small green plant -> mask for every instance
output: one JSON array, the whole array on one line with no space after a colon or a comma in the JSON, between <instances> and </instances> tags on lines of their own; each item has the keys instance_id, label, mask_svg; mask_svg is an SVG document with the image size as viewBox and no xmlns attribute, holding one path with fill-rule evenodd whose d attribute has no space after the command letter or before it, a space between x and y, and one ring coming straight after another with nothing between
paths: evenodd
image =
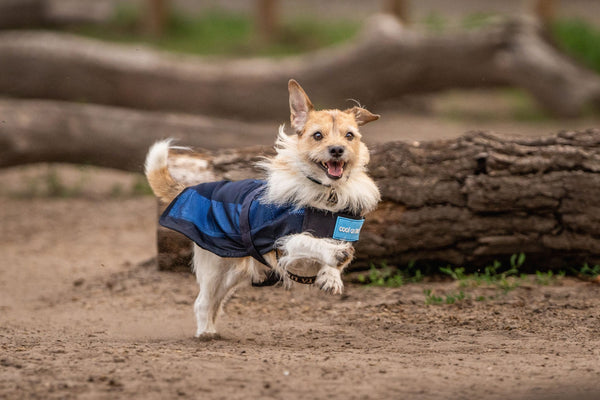
<instances>
[{"instance_id":1,"label":"small green plant","mask_svg":"<svg viewBox=\"0 0 600 400\"><path fill-rule=\"evenodd\" d=\"M453 293L446 295L445 303L448 304L454 304L457 302L464 300L466 297L464 292L462 291L457 292L459 293Z\"/></svg>"},{"instance_id":2,"label":"small green plant","mask_svg":"<svg viewBox=\"0 0 600 400\"><path fill-rule=\"evenodd\" d=\"M523 265L526 257L524 253L521 253L517 254L513 254L510 259L511 270L512 269L516 270L515 271Z\"/></svg>"},{"instance_id":3,"label":"small green plant","mask_svg":"<svg viewBox=\"0 0 600 400\"><path fill-rule=\"evenodd\" d=\"M461 267L458 267L453 269L452 266L448 265L447 267L440 267L440 271L445 274L449 275L451 277L455 280L459 281L463 281L469 277L464 273L465 269Z\"/></svg>"},{"instance_id":4,"label":"small green plant","mask_svg":"<svg viewBox=\"0 0 600 400\"><path fill-rule=\"evenodd\" d=\"M600 275L600 265L598 264L591 266L586 262L583 265L579 270L573 269L572 270L573 274L587 280L592 280L596 278Z\"/></svg>"},{"instance_id":5,"label":"small green plant","mask_svg":"<svg viewBox=\"0 0 600 400\"><path fill-rule=\"evenodd\" d=\"M360 274L357 279L359 283L367 284L373 286L399 287L407 283L419 282L423 280L423 274L420 269L416 267L416 262L410 261L405 268L393 267L389 267L386 262L382 262L380 267L378 269L372 262L368 274Z\"/></svg>"},{"instance_id":6,"label":"small green plant","mask_svg":"<svg viewBox=\"0 0 600 400\"><path fill-rule=\"evenodd\" d=\"M425 304L427 305L438 304L442 304L443 302L443 298L439 296L434 295L431 289L426 289L422 292L425 294Z\"/></svg>"},{"instance_id":7,"label":"small green plant","mask_svg":"<svg viewBox=\"0 0 600 400\"><path fill-rule=\"evenodd\" d=\"M449 304L454 304L461 301L465 300L467 297L463 291L459 291L458 293L450 293L445 295L444 297L435 295L431 289L424 289L425 301L426 305Z\"/></svg>"},{"instance_id":8,"label":"small green plant","mask_svg":"<svg viewBox=\"0 0 600 400\"><path fill-rule=\"evenodd\" d=\"M546 272L536 271L536 275L535 280L538 284L547 286L555 282L559 278L560 278L564 277L566 273L564 271L560 271L558 274L554 274L551 270Z\"/></svg>"},{"instance_id":9,"label":"small green plant","mask_svg":"<svg viewBox=\"0 0 600 400\"><path fill-rule=\"evenodd\" d=\"M404 283L402 275L398 273L388 266L387 267L387 263L383 262L380 268L376 268L374 264L371 264L369 272L367 275L358 275L358 282L363 283L373 286L382 286L395 287L402 286Z\"/></svg>"},{"instance_id":10,"label":"small green plant","mask_svg":"<svg viewBox=\"0 0 600 400\"><path fill-rule=\"evenodd\" d=\"M520 268L524 263L526 257L523 252L518 254L513 254L510 259L510 269L503 271L501 262L497 260L484 268L483 272L477 271L472 274L465 274L465 269L462 267L453 268L452 266L442 267L438 270L443 273L453 278L454 280L459 281L461 287L472 286L478 286L482 284L492 285L502 289L505 293L519 286L519 280L517 276Z\"/></svg>"}]
</instances>

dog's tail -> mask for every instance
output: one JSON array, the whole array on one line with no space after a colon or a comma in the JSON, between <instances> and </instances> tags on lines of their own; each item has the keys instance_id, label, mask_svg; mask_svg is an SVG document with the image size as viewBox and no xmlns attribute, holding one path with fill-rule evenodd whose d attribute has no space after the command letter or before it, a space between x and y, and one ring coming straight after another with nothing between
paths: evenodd
<instances>
[{"instance_id":1,"label":"dog's tail","mask_svg":"<svg viewBox=\"0 0 600 400\"><path fill-rule=\"evenodd\" d=\"M168 169L168 158L170 146L172 139L155 142L149 149L145 162L145 173L148 181L155 195L162 201L168 203L172 201L185 187L182 183L177 182L170 173Z\"/></svg>"}]
</instances>

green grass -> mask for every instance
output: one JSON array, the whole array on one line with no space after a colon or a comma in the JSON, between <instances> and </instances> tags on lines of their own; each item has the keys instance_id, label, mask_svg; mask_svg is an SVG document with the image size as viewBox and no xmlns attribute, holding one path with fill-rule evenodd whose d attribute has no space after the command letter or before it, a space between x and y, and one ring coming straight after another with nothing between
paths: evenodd
<instances>
[{"instance_id":1,"label":"green grass","mask_svg":"<svg viewBox=\"0 0 600 400\"><path fill-rule=\"evenodd\" d=\"M589 23L579 19L559 19L551 25L551 31L553 36L558 43L562 50L570 54L579 61L600 74L600 28L596 27Z\"/></svg>"},{"instance_id":2,"label":"green grass","mask_svg":"<svg viewBox=\"0 0 600 400\"><path fill-rule=\"evenodd\" d=\"M431 289L424 289L425 301L425 305L450 304L455 304L460 302L471 297L467 295L462 291L456 293L451 293L440 296L435 295Z\"/></svg>"},{"instance_id":3,"label":"green grass","mask_svg":"<svg viewBox=\"0 0 600 400\"><path fill-rule=\"evenodd\" d=\"M348 21L322 21L312 18L297 18L284 22L274 40L266 42L260 39L255 31L252 18L244 14L215 9L198 15L189 15L176 12L170 14L165 34L156 38L144 34L140 26L139 10L131 7L119 7L108 26L89 26L76 28L74 32L99 39L127 43L145 43L160 49L175 52L205 55L233 55L237 56L254 55L280 56L300 53L336 44L347 40L355 36L360 27L359 23Z\"/></svg>"},{"instance_id":4,"label":"green grass","mask_svg":"<svg viewBox=\"0 0 600 400\"><path fill-rule=\"evenodd\" d=\"M399 287L409 283L420 282L426 278L430 281L439 279L439 275L446 276L457 282L460 290L437 294L431 289L427 288L423 290L425 305L457 304L466 301L483 301L495 299L517 288L523 284L535 284L544 286L557 284L568 274L563 270L557 272L550 270L543 271L537 270L532 276L520 272L526 260L526 255L522 253L515 253L509 259L507 265L503 266L501 262L497 260L481 269L468 273L466 268L449 266L432 269L424 264L419 269L414 261L403 267L391 267L383 262L378 269L373 263L368 272L358 276L358 282L369 286L386 287ZM569 274L585 280L596 280L600 274L600 264L592 265L585 263L579 268L571 268ZM475 296L468 292L481 287L488 289L498 289L495 294L485 296L481 295ZM421 272L424 267L426 273Z\"/></svg>"},{"instance_id":5,"label":"green grass","mask_svg":"<svg viewBox=\"0 0 600 400\"><path fill-rule=\"evenodd\" d=\"M513 254L509 260L510 266L506 268L503 267L501 262L496 260L491 264L471 274L465 274L465 268L461 267L455 267L449 266L440 268L440 272L444 273L460 283L460 287L471 287L483 285L494 286L500 289L505 293L509 292L519 286L521 280L519 274L519 268L524 264L526 256L523 252L518 254Z\"/></svg>"},{"instance_id":6,"label":"green grass","mask_svg":"<svg viewBox=\"0 0 600 400\"><path fill-rule=\"evenodd\" d=\"M546 286L555 283L558 279L559 278L563 277L567 274L566 273L565 271L561 271L557 274L553 273L554 272L550 270L545 272L537 271L535 273L535 282L541 285L545 285Z\"/></svg>"},{"instance_id":7,"label":"green grass","mask_svg":"<svg viewBox=\"0 0 600 400\"><path fill-rule=\"evenodd\" d=\"M591 266L587 263L584 263L580 269L572 269L573 274L578 277L585 280L593 280L597 278L600 274L600 265L595 265Z\"/></svg>"},{"instance_id":8,"label":"green grass","mask_svg":"<svg viewBox=\"0 0 600 400\"><path fill-rule=\"evenodd\" d=\"M415 263L411 262L403 268L393 267L389 267L386 262L383 262L379 268L372 264L368 273L359 275L357 279L359 283L365 284L370 286L391 287L398 287L408 283L419 282L423 280L423 274L419 268L417 268Z\"/></svg>"}]
</instances>

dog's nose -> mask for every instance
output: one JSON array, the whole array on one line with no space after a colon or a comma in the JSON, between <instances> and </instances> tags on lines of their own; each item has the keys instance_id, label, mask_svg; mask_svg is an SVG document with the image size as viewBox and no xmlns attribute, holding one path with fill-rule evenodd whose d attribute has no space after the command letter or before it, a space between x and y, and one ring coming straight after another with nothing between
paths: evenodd
<instances>
[{"instance_id":1,"label":"dog's nose","mask_svg":"<svg viewBox=\"0 0 600 400\"><path fill-rule=\"evenodd\" d=\"M345 149L344 146L330 146L328 149L331 156L335 158L338 158L342 156L344 152Z\"/></svg>"}]
</instances>

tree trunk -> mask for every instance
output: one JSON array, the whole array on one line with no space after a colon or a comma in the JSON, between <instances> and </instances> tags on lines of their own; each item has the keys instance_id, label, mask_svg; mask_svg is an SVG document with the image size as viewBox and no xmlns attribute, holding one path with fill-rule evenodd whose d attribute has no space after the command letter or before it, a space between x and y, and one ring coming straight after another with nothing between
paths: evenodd
<instances>
[{"instance_id":1,"label":"tree trunk","mask_svg":"<svg viewBox=\"0 0 600 400\"><path fill-rule=\"evenodd\" d=\"M383 200L377 210L368 216L357 249L357 257L353 265L360 268L371 262L408 263L443 265L449 264L479 267L497 259L502 260L521 252L526 252L529 268L557 268L580 267L583 262L600 263L600 130L589 130L581 132L563 132L558 135L540 138L509 138L482 132L470 133L453 140L410 144L397 142L374 146L369 170L381 189ZM171 172L190 185L207 180L259 177L259 172L250 166L257 157L256 150L237 150L208 156L209 163L195 175L190 173L189 154L171 156ZM158 227L159 268L164 269L188 268L191 255L191 243L180 234Z\"/></svg>"},{"instance_id":2,"label":"tree trunk","mask_svg":"<svg viewBox=\"0 0 600 400\"><path fill-rule=\"evenodd\" d=\"M159 37L163 35L166 27L168 16L168 0L145 0L144 18L143 23L145 31L152 36Z\"/></svg>"},{"instance_id":3,"label":"tree trunk","mask_svg":"<svg viewBox=\"0 0 600 400\"><path fill-rule=\"evenodd\" d=\"M536 17L540 19L545 25L555 20L556 16L556 0L534 0L533 10Z\"/></svg>"},{"instance_id":4,"label":"tree trunk","mask_svg":"<svg viewBox=\"0 0 600 400\"><path fill-rule=\"evenodd\" d=\"M137 45L123 46L62 34L34 32L0 32L0 93L9 96L81 101L145 109L179 111L232 118L265 119L269 118L286 119L288 114L287 95L287 81L291 76L299 80L315 102L341 108L349 104L340 103L340 99L355 98L373 108L379 102L408 94L458 88L493 87L509 85L524 88L548 110L560 116L576 116L589 103L600 104L600 78L565 56L543 38L537 25L530 22L513 22L485 30L436 36L419 34L402 28L393 17L379 16L370 22L360 39L348 45L302 56L279 59L261 59L218 61L189 56L174 56Z\"/></svg>"},{"instance_id":5,"label":"tree trunk","mask_svg":"<svg viewBox=\"0 0 600 400\"><path fill-rule=\"evenodd\" d=\"M60 162L95 165L141 173L146 152L151 144L157 140L169 137L177 138L180 143L211 150L225 147L237 142L240 146L252 144L272 144L277 133L276 128L271 126L268 132L260 125L195 116L154 112L144 112L103 106L47 101L0 99L0 168L36 162Z\"/></svg>"},{"instance_id":6,"label":"tree trunk","mask_svg":"<svg viewBox=\"0 0 600 400\"><path fill-rule=\"evenodd\" d=\"M269 42L272 41L277 33L278 27L278 12L279 0L255 0L256 14L255 18L257 31L262 40Z\"/></svg>"}]
</instances>

